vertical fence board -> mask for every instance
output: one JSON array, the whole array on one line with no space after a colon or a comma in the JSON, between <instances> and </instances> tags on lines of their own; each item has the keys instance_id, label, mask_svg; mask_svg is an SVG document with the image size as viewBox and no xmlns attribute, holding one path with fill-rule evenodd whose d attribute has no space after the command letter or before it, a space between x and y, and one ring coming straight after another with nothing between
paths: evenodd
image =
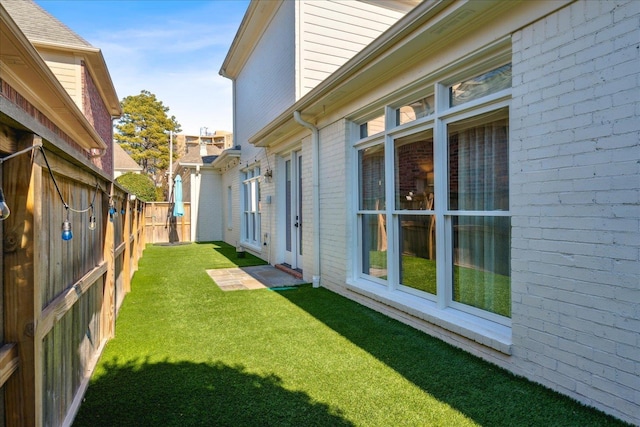
<instances>
[{"instance_id":1,"label":"vertical fence board","mask_svg":"<svg viewBox=\"0 0 640 427\"><path fill-rule=\"evenodd\" d=\"M36 396L34 330L34 313L35 293L39 291L35 285L34 258L36 231L34 205L41 200L38 196L41 192L41 188L35 188L42 182L39 178L40 171L38 167L32 167L29 156L19 156L5 163L3 170L3 184L7 201L12 207L12 214L4 222L5 229L3 282L4 286L5 342L14 342L18 344L19 368L7 381L5 391L6 419L7 425L17 425L34 426L36 422L36 414L41 412ZM33 136L21 140L17 148L23 148L33 143Z\"/></svg>"},{"instance_id":2,"label":"vertical fence board","mask_svg":"<svg viewBox=\"0 0 640 427\"><path fill-rule=\"evenodd\" d=\"M3 255L0 259L4 293L0 301L4 315L4 342L14 343L18 368L8 373L4 387L4 419L7 426L70 425L88 385L89 376L106 342L114 333L116 303L121 304L125 294L130 290L129 281L144 248L144 214L136 210L145 204L138 201L130 204L128 195L103 176L98 175L88 161L86 165L60 157L53 151L46 151L55 181L68 205L79 212L65 209L40 152L36 149L33 153L17 156L5 162L0 170L5 196L12 210L11 216L3 222ZM61 224L67 216L72 224L74 237L69 241L61 241ZM105 190L116 200L119 215L113 224L108 219L108 198ZM32 134L15 143L18 149L32 145L37 138ZM89 230L89 207L92 202L97 223L96 230ZM96 181L101 189L95 194ZM120 248L116 258L115 249L119 243Z\"/></svg>"}]
</instances>

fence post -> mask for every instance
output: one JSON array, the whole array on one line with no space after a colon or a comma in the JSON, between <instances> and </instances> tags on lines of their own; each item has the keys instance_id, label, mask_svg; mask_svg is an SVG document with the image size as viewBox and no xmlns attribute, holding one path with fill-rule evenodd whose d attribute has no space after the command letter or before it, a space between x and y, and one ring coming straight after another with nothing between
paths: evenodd
<instances>
[{"instance_id":1,"label":"fence post","mask_svg":"<svg viewBox=\"0 0 640 427\"><path fill-rule=\"evenodd\" d=\"M125 215L123 219L124 223L123 240L126 243L122 263L123 272L122 273L124 282L123 283L123 290L125 294L129 293L131 289L130 283L131 281L131 239L132 227L131 227L133 211L132 210L132 203L127 193L126 198L127 198L126 202Z\"/></svg>"},{"instance_id":2,"label":"fence post","mask_svg":"<svg viewBox=\"0 0 640 427\"><path fill-rule=\"evenodd\" d=\"M11 208L11 214L4 222L4 240L3 245L5 266L3 275L4 295L5 342L13 342L17 344L19 368L7 381L5 387L5 417L7 426L34 426L42 424L42 390L36 386L42 383L42 363L40 359L41 346L35 341L36 313L36 303L39 311L39 285L41 278L37 269L38 258L40 251L38 238L41 234L40 226L41 220L42 168L31 160L31 156L25 154L12 159L3 168L3 181L6 199ZM25 148L34 143L34 134L27 134L19 141L17 149Z\"/></svg>"},{"instance_id":3,"label":"fence post","mask_svg":"<svg viewBox=\"0 0 640 427\"><path fill-rule=\"evenodd\" d=\"M115 251L114 224L107 214L104 241L103 254L103 258L107 263L107 270L105 274L104 281L101 320L102 326L101 328L104 332L104 338L109 339L114 336L115 328L115 309L116 305L115 300ZM108 212L110 203L114 195L114 183L110 184L109 200L104 202L103 212Z\"/></svg>"}]
</instances>

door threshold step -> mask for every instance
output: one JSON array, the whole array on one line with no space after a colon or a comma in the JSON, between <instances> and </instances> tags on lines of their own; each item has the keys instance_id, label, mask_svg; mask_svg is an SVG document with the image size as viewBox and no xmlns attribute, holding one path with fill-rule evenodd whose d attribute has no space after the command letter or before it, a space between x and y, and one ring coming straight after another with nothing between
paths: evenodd
<instances>
[{"instance_id":1,"label":"door threshold step","mask_svg":"<svg viewBox=\"0 0 640 427\"><path fill-rule=\"evenodd\" d=\"M301 269L295 269L291 268L291 266L285 263L281 263L283 264L276 264L275 267L280 270L289 274L298 279L302 279L303 277L303 273Z\"/></svg>"}]
</instances>

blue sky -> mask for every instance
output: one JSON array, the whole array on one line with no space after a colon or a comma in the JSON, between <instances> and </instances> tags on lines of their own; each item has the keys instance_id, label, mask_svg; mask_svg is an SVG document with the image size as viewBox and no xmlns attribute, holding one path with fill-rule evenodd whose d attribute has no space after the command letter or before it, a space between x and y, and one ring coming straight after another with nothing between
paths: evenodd
<instances>
[{"instance_id":1,"label":"blue sky","mask_svg":"<svg viewBox=\"0 0 640 427\"><path fill-rule=\"evenodd\" d=\"M183 133L199 134L201 128L207 127L209 132L216 130L232 131L232 93L230 80L221 77L218 73L250 1L248 0L37 0L38 4L94 46L101 49L111 75L119 99L148 90L157 96L182 125Z\"/></svg>"}]
</instances>

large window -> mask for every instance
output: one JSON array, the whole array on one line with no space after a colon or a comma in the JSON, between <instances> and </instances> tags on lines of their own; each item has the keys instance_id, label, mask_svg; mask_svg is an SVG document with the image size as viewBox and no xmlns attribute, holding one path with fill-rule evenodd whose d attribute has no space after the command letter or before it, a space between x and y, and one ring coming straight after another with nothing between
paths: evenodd
<instances>
[{"instance_id":1,"label":"large window","mask_svg":"<svg viewBox=\"0 0 640 427\"><path fill-rule=\"evenodd\" d=\"M375 132L369 115L361 122L356 122L359 139L356 143L358 175L358 202L356 218L358 226L358 278L381 284L393 292L402 292L433 301L439 308L451 307L506 324L511 314L509 180L509 111L511 67L507 64L424 88L421 93L386 106L384 116L392 120L375 119Z\"/></svg>"},{"instance_id":2,"label":"large window","mask_svg":"<svg viewBox=\"0 0 640 427\"><path fill-rule=\"evenodd\" d=\"M255 246L260 246L260 235L261 231L260 226L260 188L259 184L260 178L260 168L256 166L243 171L243 212L242 239L243 243Z\"/></svg>"}]
</instances>

